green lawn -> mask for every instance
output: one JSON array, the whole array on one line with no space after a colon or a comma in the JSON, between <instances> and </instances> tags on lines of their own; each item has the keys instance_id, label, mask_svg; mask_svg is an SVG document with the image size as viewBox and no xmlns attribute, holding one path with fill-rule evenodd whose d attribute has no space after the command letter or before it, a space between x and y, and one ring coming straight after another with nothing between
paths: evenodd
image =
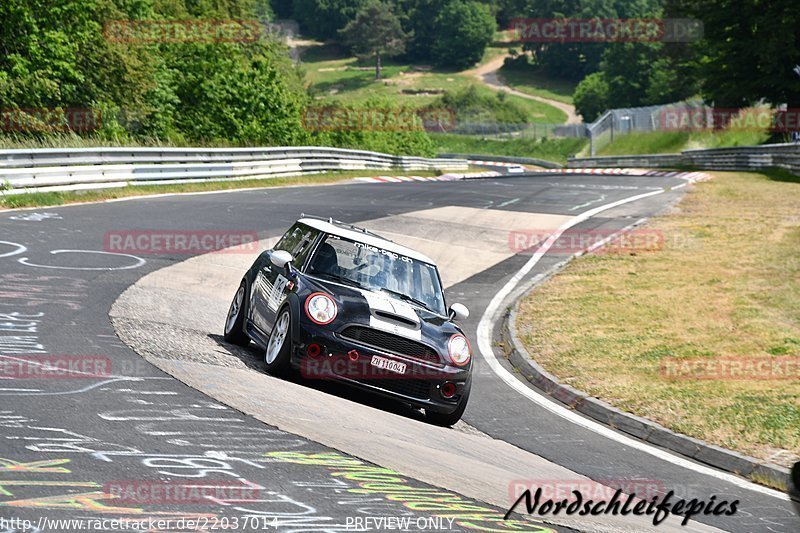
<instances>
[{"instance_id":1,"label":"green lawn","mask_svg":"<svg viewBox=\"0 0 800 533\"><path fill-rule=\"evenodd\" d=\"M597 151L597 155L625 155L671 153L676 153L689 149L712 148L755 145L765 142L769 136L766 132L752 131L724 131L720 132L704 131L687 132L683 131L667 132L635 133L615 137L614 141Z\"/></svg>"},{"instance_id":2,"label":"green lawn","mask_svg":"<svg viewBox=\"0 0 800 533\"><path fill-rule=\"evenodd\" d=\"M445 91L459 91L475 84L479 93L494 95L495 91L481 84L473 77L462 72L438 70L422 65L411 65L383 59L382 80L375 80L374 64L370 61L363 61L346 55L335 45L320 45L308 49L303 55L303 66L311 93L321 103L328 101L336 101L349 104L356 104L385 99L401 105L416 108L430 104ZM508 99L517 103L527 110L530 122L556 124L563 123L566 119L564 113L550 105L509 94ZM487 49L484 61L503 53L502 49L496 47Z\"/></svg>"},{"instance_id":3,"label":"green lawn","mask_svg":"<svg viewBox=\"0 0 800 533\"><path fill-rule=\"evenodd\" d=\"M749 379L729 379L711 374L712 379L695 379L688 374L672 375L665 371L669 363L699 361L705 365L726 359L772 361L779 357L792 359L796 371L800 366L800 191L800 177L783 174L772 177L749 173L715 173L713 179L696 185L673 212L651 219L643 229L663 235L663 247L592 254L575 260L567 268L533 291L522 303L518 325L522 339L533 358L562 381L629 412L651 419L676 431L768 461L786 465L800 458L800 372L779 374L768 372Z\"/></svg>"},{"instance_id":4,"label":"green lawn","mask_svg":"<svg viewBox=\"0 0 800 533\"><path fill-rule=\"evenodd\" d=\"M561 80L550 77L532 68L528 69L511 69L504 67L499 71L499 74L509 86L519 91L536 96L539 96L570 104L573 104L573 95L577 82L570 80Z\"/></svg>"}]
</instances>

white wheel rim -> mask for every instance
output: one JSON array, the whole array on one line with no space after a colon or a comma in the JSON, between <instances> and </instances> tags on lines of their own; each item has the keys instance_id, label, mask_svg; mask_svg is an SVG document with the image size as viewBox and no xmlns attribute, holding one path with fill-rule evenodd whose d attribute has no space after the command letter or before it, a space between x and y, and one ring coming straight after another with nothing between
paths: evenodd
<instances>
[{"instance_id":1,"label":"white wheel rim","mask_svg":"<svg viewBox=\"0 0 800 533\"><path fill-rule=\"evenodd\" d=\"M242 285L238 290L231 304L226 322L225 330L226 334L231 332L234 326L240 312L244 298L244 288Z\"/></svg>"},{"instance_id":2,"label":"white wheel rim","mask_svg":"<svg viewBox=\"0 0 800 533\"><path fill-rule=\"evenodd\" d=\"M266 360L267 364L272 364L277 358L284 344L289 328L289 313L285 310L281 315L273 329L266 352Z\"/></svg>"}]
</instances>

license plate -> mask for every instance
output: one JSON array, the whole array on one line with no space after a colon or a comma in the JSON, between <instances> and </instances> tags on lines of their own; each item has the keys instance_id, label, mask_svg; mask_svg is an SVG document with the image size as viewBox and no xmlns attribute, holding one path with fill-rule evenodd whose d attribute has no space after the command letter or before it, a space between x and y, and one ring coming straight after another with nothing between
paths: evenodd
<instances>
[{"instance_id":1,"label":"license plate","mask_svg":"<svg viewBox=\"0 0 800 533\"><path fill-rule=\"evenodd\" d=\"M377 356L373 356L371 360L371 365L381 369L383 369L400 374L405 374L407 366L405 363L402 363L385 358Z\"/></svg>"}]
</instances>

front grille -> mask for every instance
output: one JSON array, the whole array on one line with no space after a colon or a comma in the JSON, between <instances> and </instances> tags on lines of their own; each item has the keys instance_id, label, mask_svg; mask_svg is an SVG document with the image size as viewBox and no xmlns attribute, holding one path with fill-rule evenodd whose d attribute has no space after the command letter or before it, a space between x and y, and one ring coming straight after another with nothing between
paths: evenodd
<instances>
[{"instance_id":1,"label":"front grille","mask_svg":"<svg viewBox=\"0 0 800 533\"><path fill-rule=\"evenodd\" d=\"M429 399L430 395L430 382L418 379L360 379L359 382L416 399L425 400Z\"/></svg>"},{"instance_id":2,"label":"front grille","mask_svg":"<svg viewBox=\"0 0 800 533\"><path fill-rule=\"evenodd\" d=\"M379 330L361 326L349 326L341 333L341 337L391 353L401 355L434 363L441 363L441 359L435 350L421 343Z\"/></svg>"}]
</instances>

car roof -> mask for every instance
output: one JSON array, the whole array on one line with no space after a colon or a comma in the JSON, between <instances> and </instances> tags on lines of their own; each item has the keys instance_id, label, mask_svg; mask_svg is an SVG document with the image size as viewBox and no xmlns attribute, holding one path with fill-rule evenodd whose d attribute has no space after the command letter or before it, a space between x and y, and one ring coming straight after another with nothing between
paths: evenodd
<instances>
[{"instance_id":1,"label":"car roof","mask_svg":"<svg viewBox=\"0 0 800 533\"><path fill-rule=\"evenodd\" d=\"M308 218L304 217L297 221L320 231L373 246L433 265L437 265L431 258L415 250L401 245L372 233L366 233L351 226L319 219L315 218Z\"/></svg>"}]
</instances>

